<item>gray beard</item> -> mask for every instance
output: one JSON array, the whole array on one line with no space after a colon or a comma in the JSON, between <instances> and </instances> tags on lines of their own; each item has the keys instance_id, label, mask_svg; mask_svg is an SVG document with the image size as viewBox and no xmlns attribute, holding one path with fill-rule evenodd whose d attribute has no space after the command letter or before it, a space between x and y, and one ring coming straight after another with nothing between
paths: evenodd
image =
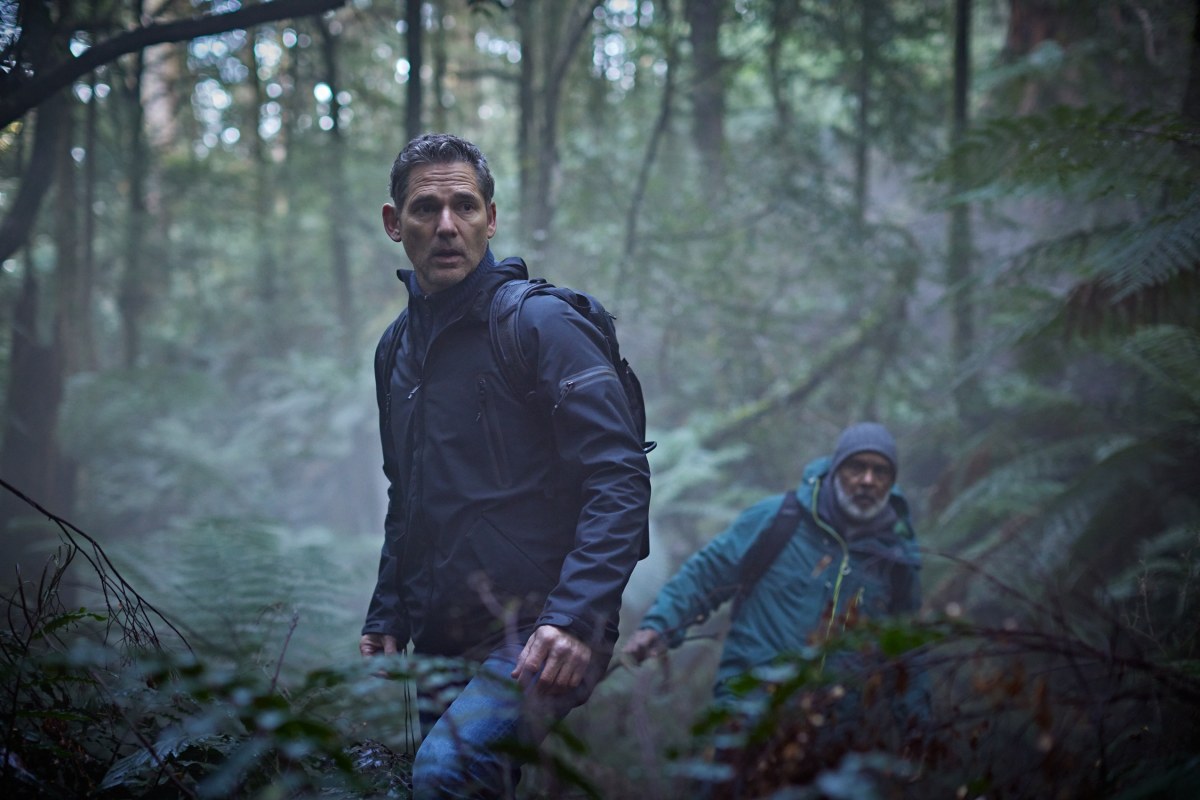
<instances>
[{"instance_id":1,"label":"gray beard","mask_svg":"<svg viewBox=\"0 0 1200 800\"><path fill-rule=\"evenodd\" d=\"M840 509L851 519L856 522L866 522L875 518L887 507L889 498L886 494L877 503L864 509L854 503L850 495L844 491L840 481L835 478L832 482L834 483L835 495Z\"/></svg>"}]
</instances>

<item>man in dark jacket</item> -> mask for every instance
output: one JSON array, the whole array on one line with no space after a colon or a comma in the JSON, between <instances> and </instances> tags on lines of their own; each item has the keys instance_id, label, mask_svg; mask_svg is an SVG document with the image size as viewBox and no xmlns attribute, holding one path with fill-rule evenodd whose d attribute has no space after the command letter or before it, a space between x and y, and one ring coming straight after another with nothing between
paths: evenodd
<instances>
[{"instance_id":1,"label":"man in dark jacket","mask_svg":"<svg viewBox=\"0 0 1200 800\"><path fill-rule=\"evenodd\" d=\"M850 426L841 433L833 456L815 460L806 467L797 494L802 513L782 550L740 602L722 651L714 692L718 701L731 699L730 680L837 633L852 606L856 615L876 618L916 611L920 604L919 560L906 501L894 485L899 463L895 441L884 425L866 422ZM729 528L689 559L663 589L622 652L639 662L681 643L689 625L705 617L740 591L741 565L752 543L770 527L784 497L776 494L745 510Z\"/></svg>"},{"instance_id":2,"label":"man in dark jacket","mask_svg":"<svg viewBox=\"0 0 1200 800\"><path fill-rule=\"evenodd\" d=\"M479 662L480 670L442 714L421 709L423 740L413 765L415 797L484 797L510 795L520 770L493 750L505 740L536 745L546 720L558 719L585 700L605 670L615 642L621 594L640 553L650 494L649 469L624 391L598 330L568 304L553 296L535 294L524 302L517 336L532 371L529 396L510 388L494 353L488 323L493 292L506 281L527 277L519 259L496 263L488 244L497 227L493 179L484 156L470 141L435 133L412 140L395 160L383 222L387 236L403 246L414 270L397 272L409 291L408 306L385 333L376 352L376 379L388 503L379 573L359 645L363 656L402 652L411 639L414 653L462 657Z\"/></svg>"}]
</instances>

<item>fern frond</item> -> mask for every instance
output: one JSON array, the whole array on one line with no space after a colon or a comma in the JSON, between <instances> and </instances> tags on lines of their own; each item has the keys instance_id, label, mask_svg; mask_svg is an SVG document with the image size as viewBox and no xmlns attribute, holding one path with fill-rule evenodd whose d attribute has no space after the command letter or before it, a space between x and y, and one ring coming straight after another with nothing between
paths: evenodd
<instances>
[{"instance_id":1,"label":"fern frond","mask_svg":"<svg viewBox=\"0 0 1200 800\"><path fill-rule=\"evenodd\" d=\"M1163 284L1179 273L1200 271L1200 190L1192 192L1184 201L1129 226L1112 250L1098 254L1096 260L1099 271L1116 291L1115 300L1119 301L1138 291Z\"/></svg>"},{"instance_id":2,"label":"fern frond","mask_svg":"<svg viewBox=\"0 0 1200 800\"><path fill-rule=\"evenodd\" d=\"M1127 335L1142 327L1166 324L1195 324L1200 321L1197 316L1197 309L1200 305L1200 272L1190 271L1174 275L1163 283L1147 287L1135 292L1118 294L1109 282L1101 280L1084 281L1070 290L1059 313L1044 333L1060 328L1065 338L1102 336L1109 333Z\"/></svg>"},{"instance_id":3,"label":"fern frond","mask_svg":"<svg viewBox=\"0 0 1200 800\"><path fill-rule=\"evenodd\" d=\"M1200 410L1200 330L1172 325L1163 325L1143 329L1135 333L1125 343L1123 349L1135 365L1142 369L1156 384L1156 388L1179 392L1191 404Z\"/></svg>"},{"instance_id":4,"label":"fern frond","mask_svg":"<svg viewBox=\"0 0 1200 800\"><path fill-rule=\"evenodd\" d=\"M955 177L966 190L952 201L973 202L1015 198L1037 193L1076 193L1091 199L1113 196L1135 196L1150 192L1156 198L1164 182L1187 181L1194 170L1179 155L1181 149L1200 149L1200 133L1175 118L1143 111L1129 112L1121 108L1106 111L1091 107L1076 108L1061 106L1039 115L989 120L975 127L952 153L929 174L934 179L953 186Z\"/></svg>"}]
</instances>

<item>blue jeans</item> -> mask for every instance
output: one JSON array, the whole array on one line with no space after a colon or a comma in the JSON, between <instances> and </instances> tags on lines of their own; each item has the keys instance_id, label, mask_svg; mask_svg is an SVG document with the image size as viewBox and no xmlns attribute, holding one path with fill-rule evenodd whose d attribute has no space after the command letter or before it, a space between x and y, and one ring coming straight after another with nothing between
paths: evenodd
<instances>
[{"instance_id":1,"label":"blue jeans","mask_svg":"<svg viewBox=\"0 0 1200 800\"><path fill-rule=\"evenodd\" d=\"M584 702L607 669L608 654L594 651L584 682L577 690L559 695L544 695L536 691L536 681L523 689L510 677L524 643L509 643L494 650L444 711L429 706L436 705L436 698L421 697L420 720L423 737L413 765L413 800L429 800L433 798L471 798L475 800L513 797L520 774L520 762L495 749L497 745L515 745L524 752L537 747L545 737L550 726L564 718L571 709Z\"/></svg>"}]
</instances>

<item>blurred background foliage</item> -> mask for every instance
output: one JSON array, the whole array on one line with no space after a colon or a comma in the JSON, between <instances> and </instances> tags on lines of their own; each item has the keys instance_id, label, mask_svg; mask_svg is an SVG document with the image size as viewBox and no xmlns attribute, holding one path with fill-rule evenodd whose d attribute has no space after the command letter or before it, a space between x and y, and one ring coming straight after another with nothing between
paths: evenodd
<instances>
[{"instance_id":1,"label":"blurred background foliage","mask_svg":"<svg viewBox=\"0 0 1200 800\"><path fill-rule=\"evenodd\" d=\"M944 759L938 789L1048 796L1093 755L1053 762L1044 781L999 767L1017 752L1046 762L1076 738L1101 742L1096 793L1156 796L1151 778L1194 789L1196 734L1172 715L1196 708L1200 607L1200 18L1196 2L681 0L226 0L0 0L0 479L81 529L112 559L109 572L73 563L63 530L11 490L0 493L0 584L8 595L6 781L22 761L47 786L52 763L76 763L93 784L56 783L61 796L135 788L207 795L335 791L315 777L368 735L387 745L355 756L385 761L404 749L409 732L354 663L357 632L374 579L384 502L370 364L375 338L406 301L392 271L405 261L378 223L390 162L407 139L424 130L452 130L481 144L497 175L498 255L523 254L534 274L596 293L618 316L623 350L643 379L654 440L653 552L630 581L623 624L633 625L671 572L753 500L784 489L853 420L879 418L895 431L926 557L920 649L946 652L946 719L977 720L962 704L1005 702L1010 735L970 733L947 722L938 746L976 758ZM688 725L707 698L722 621L677 652L670 672L619 670L546 750L559 758L527 792L667 796L702 766L661 767L690 746ZM141 640L110 609L114 568L179 630L160 644L181 691L160 692ZM826 795L861 797L894 762L828 762ZM1080 659L1112 669L1073 686L991 678L984 661L1018 675L1059 675ZM1114 767L1148 751L1165 759L1153 775ZM215 721L240 702L291 718L242 716ZM63 679L20 694L32 666ZM90 732L86 755L66 745L71 725ZM348 782L336 792L405 791ZM1013 630L1038 636L1002 648ZM1142 714L1113 699L1144 701Z\"/></svg>"}]
</instances>

